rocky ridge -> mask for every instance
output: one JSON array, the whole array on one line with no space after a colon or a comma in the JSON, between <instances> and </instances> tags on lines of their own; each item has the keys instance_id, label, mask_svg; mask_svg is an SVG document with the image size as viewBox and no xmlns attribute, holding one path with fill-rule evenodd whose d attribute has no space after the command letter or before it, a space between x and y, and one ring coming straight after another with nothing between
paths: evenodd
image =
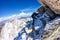
<instances>
[{"instance_id":1,"label":"rocky ridge","mask_svg":"<svg viewBox=\"0 0 60 40\"><path fill-rule=\"evenodd\" d=\"M54 20L53 21L46 25L46 27L42 37L42 40L60 40L60 39L57 38L60 38L60 19L59 18Z\"/></svg>"}]
</instances>

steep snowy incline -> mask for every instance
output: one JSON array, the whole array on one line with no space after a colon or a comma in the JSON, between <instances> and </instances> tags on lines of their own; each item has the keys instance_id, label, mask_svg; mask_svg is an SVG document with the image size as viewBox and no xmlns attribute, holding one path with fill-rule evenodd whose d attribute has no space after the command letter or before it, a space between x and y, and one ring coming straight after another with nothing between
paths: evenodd
<instances>
[{"instance_id":1,"label":"steep snowy incline","mask_svg":"<svg viewBox=\"0 0 60 40\"><path fill-rule=\"evenodd\" d=\"M30 27L32 24L31 23L32 21L31 20L33 20L31 17L21 17L21 18L18 17L18 18L17 17L13 17L12 19L5 20L0 23L0 40L14 40L14 38L16 38L18 36L18 33L20 33L22 29L27 26L27 27ZM48 23L48 24L47 23L42 37L42 40L46 40L47 39L48 40L48 39L52 39L53 40L54 38L57 38L60 37L59 35L60 34L58 30L60 29L60 18L57 18ZM41 26L41 23L39 25L40 19L38 18L35 22L36 25L34 25L36 27L36 25L38 25ZM23 38L25 38L27 36L24 34L24 35L22 35L23 36ZM32 38L30 37L27 39L32 40ZM37 29L38 29L38 26L37 26ZM52 36L54 37L52 38ZM22 39L25 40L25 39ZM56 33L56 32L58 32ZM37 21L38 21L38 22ZM37 24L38 23L38 24ZM30 24L30 25L29 24ZM40 31L41 32L41 31ZM59 34L58 33L59 33ZM56 35L55 34L56 34ZM55 35L55 36L54 36Z\"/></svg>"},{"instance_id":2,"label":"steep snowy incline","mask_svg":"<svg viewBox=\"0 0 60 40\"><path fill-rule=\"evenodd\" d=\"M19 35L18 34L21 30L22 29L24 28L27 23L25 22L32 20L32 18L24 18L18 19L16 18L11 21L6 21L4 26L2 27L1 25L2 28L0 34L0 40L14 40L15 37Z\"/></svg>"}]
</instances>

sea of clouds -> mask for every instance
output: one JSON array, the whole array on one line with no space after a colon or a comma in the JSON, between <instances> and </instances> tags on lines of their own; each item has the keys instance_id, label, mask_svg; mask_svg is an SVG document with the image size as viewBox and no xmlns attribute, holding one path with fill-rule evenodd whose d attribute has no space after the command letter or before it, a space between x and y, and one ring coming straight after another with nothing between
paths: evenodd
<instances>
[{"instance_id":1,"label":"sea of clouds","mask_svg":"<svg viewBox=\"0 0 60 40\"><path fill-rule=\"evenodd\" d=\"M10 16L2 17L0 18L0 22L5 20L12 19L20 17L20 18L23 17L28 17L32 15L32 12L28 13L22 12L18 14L14 14Z\"/></svg>"}]
</instances>

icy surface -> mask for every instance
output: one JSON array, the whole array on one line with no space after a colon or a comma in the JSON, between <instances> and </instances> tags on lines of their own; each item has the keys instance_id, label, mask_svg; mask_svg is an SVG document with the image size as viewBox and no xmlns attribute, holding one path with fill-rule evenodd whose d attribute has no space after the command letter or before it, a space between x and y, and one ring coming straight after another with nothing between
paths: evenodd
<instances>
[{"instance_id":1,"label":"icy surface","mask_svg":"<svg viewBox=\"0 0 60 40\"><path fill-rule=\"evenodd\" d=\"M33 38L31 38L30 36L28 37L28 35L27 36L25 30L22 30L22 29L24 29L25 27L31 28L32 27L32 23L33 21L32 21L32 18L30 17L29 18L15 18L11 20L7 20L6 22L2 22L2 24L0 24L0 27L1 29L0 29L0 40L14 40L17 37L19 38L15 40L19 40L22 39L22 40L26 40L26 37L28 37L28 39L27 40L33 40ZM60 18L57 18L51 21L51 22L50 22L49 23L47 22L45 29L44 29L45 31L51 31L51 29L55 28L57 24L58 25L60 21ZM35 30L39 30L40 31L40 33L44 31L42 30L44 28L44 25L42 25L42 21L40 20L40 18L38 18L35 20L35 23L34 26L35 26ZM47 19L46 20L49 21L49 20L47 20L48 19L48 16L46 17ZM21 32L23 34L22 36L20 35ZM44 16L41 17L44 18ZM38 37L41 37L37 35ZM42 34L39 34L42 35ZM41 27L41 26L43 26ZM45 15L45 14L44 14ZM22 30L22 31L21 30ZM35 35L36 36L36 35ZM21 37L20 36L21 36ZM22 37L22 38L21 38ZM39 40L40 40L40 39Z\"/></svg>"},{"instance_id":2,"label":"icy surface","mask_svg":"<svg viewBox=\"0 0 60 40\"><path fill-rule=\"evenodd\" d=\"M4 27L1 26L0 39L1 40L14 40L15 37L19 35L18 34L21 30L22 29L25 27L27 21L33 20L30 18L23 18L21 19L14 19L11 21L7 21L3 24L6 24L2 26ZM24 33L24 35L25 35L25 34ZM24 37L23 36L23 38L24 38Z\"/></svg>"}]
</instances>

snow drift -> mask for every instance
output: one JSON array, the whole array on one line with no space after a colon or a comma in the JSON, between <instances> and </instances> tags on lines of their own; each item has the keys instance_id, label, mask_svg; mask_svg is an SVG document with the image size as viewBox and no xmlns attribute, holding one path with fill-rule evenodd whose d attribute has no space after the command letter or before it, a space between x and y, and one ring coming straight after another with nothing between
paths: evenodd
<instances>
[{"instance_id":1,"label":"snow drift","mask_svg":"<svg viewBox=\"0 0 60 40\"><path fill-rule=\"evenodd\" d=\"M0 18L0 40L14 40L15 37L19 35L18 34L21 30L22 29L24 28L27 23L25 22L32 20L31 16L30 18L31 14L31 13L26 14L26 13L23 12L18 15L13 15L8 17L2 18Z\"/></svg>"}]
</instances>

